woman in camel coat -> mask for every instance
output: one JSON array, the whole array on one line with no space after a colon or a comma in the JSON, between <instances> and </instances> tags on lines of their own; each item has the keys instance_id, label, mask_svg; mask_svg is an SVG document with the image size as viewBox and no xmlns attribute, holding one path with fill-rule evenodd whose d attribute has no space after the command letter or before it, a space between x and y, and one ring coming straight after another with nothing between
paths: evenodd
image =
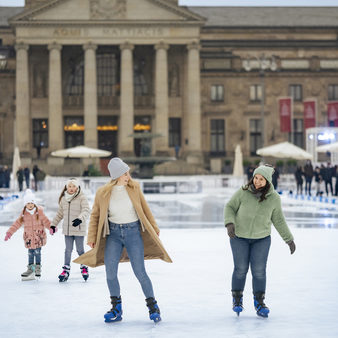
<instances>
[{"instance_id":1,"label":"woman in camel coat","mask_svg":"<svg viewBox=\"0 0 338 338\"><path fill-rule=\"evenodd\" d=\"M118 263L130 261L134 272L140 283L145 296L151 320L157 322L161 320L158 306L154 296L151 282L144 268L144 259L161 259L167 262L173 262L164 248L159 238L160 231L145 199L138 183L132 180L129 174L129 166L118 158L114 158L109 161L108 167L112 181L97 190L95 199L90 219L87 242L92 249L73 261L93 267L105 264L107 278L107 282L111 297L112 309L104 315L106 322L113 322L122 320L122 309L119 282L117 276Z\"/></svg>"}]
</instances>

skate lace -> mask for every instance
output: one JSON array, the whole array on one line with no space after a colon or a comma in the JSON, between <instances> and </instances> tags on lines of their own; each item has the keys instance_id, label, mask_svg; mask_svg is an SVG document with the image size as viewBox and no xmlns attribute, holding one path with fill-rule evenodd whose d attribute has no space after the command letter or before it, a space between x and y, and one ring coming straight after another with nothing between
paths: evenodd
<instances>
[{"instance_id":1,"label":"skate lace","mask_svg":"<svg viewBox=\"0 0 338 338\"><path fill-rule=\"evenodd\" d=\"M149 309L149 313L151 314L156 313L160 313L160 311L157 305L157 302L155 301L152 303L148 303L147 305Z\"/></svg>"},{"instance_id":2,"label":"skate lace","mask_svg":"<svg viewBox=\"0 0 338 338\"><path fill-rule=\"evenodd\" d=\"M86 267L82 267L81 270L82 274L88 274L88 271Z\"/></svg>"}]
</instances>

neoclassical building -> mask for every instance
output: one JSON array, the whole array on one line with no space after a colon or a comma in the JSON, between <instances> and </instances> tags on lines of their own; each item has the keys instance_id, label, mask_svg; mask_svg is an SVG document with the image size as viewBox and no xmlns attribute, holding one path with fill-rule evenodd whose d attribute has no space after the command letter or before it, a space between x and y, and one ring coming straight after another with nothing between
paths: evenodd
<instances>
[{"instance_id":1,"label":"neoclassical building","mask_svg":"<svg viewBox=\"0 0 338 338\"><path fill-rule=\"evenodd\" d=\"M240 144L245 158L254 160L256 148L285 140L291 140L301 147L305 146L303 100L314 97L317 103L317 126L328 126L327 103L338 99L338 8L297 8L181 7L176 0L27 0L24 8L0 7L0 163L11 163L14 147L18 145L23 164L37 163L51 173L64 173L68 170L66 160L52 157L50 153L55 150L80 145L109 150L115 155L127 158L140 158L151 155L160 158L172 156L179 150L179 157L188 163L216 172L223 172L225 166L233 161L235 145ZM293 129L291 133L280 133L278 97L293 96Z\"/></svg>"}]
</instances>

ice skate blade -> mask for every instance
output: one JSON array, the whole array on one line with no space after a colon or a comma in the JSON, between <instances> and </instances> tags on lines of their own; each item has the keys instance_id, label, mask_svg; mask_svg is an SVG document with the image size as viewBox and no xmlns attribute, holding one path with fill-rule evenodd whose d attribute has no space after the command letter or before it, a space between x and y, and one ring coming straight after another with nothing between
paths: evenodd
<instances>
[{"instance_id":1,"label":"ice skate blade","mask_svg":"<svg viewBox=\"0 0 338 338\"><path fill-rule=\"evenodd\" d=\"M155 324L160 322L161 321L161 317L159 316L156 316L149 318L154 321Z\"/></svg>"},{"instance_id":2,"label":"ice skate blade","mask_svg":"<svg viewBox=\"0 0 338 338\"><path fill-rule=\"evenodd\" d=\"M112 323L122 321L122 317L117 317L109 318L109 316L104 315L105 321L107 323Z\"/></svg>"},{"instance_id":3,"label":"ice skate blade","mask_svg":"<svg viewBox=\"0 0 338 338\"><path fill-rule=\"evenodd\" d=\"M22 277L22 281L30 281L35 280L35 276L33 275L29 275L31 276Z\"/></svg>"},{"instance_id":4,"label":"ice skate blade","mask_svg":"<svg viewBox=\"0 0 338 338\"><path fill-rule=\"evenodd\" d=\"M257 316L261 318L268 318L268 314L270 313L262 313L256 312Z\"/></svg>"}]
</instances>

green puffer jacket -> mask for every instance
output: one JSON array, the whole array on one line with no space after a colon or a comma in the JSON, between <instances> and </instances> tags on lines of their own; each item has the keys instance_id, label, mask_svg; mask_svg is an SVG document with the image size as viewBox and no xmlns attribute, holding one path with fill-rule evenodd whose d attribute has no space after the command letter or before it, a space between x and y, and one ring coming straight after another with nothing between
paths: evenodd
<instances>
[{"instance_id":1,"label":"green puffer jacket","mask_svg":"<svg viewBox=\"0 0 338 338\"><path fill-rule=\"evenodd\" d=\"M271 234L271 224L273 224L285 242L293 241L293 237L286 223L282 210L280 197L271 184L270 189L266 195L266 199L259 203L259 199L254 195L250 189L244 190L241 188L235 193L226 205L224 211L224 219L225 225L232 223L235 225L235 233L237 237L252 239L257 239L266 237Z\"/></svg>"}]
</instances>

